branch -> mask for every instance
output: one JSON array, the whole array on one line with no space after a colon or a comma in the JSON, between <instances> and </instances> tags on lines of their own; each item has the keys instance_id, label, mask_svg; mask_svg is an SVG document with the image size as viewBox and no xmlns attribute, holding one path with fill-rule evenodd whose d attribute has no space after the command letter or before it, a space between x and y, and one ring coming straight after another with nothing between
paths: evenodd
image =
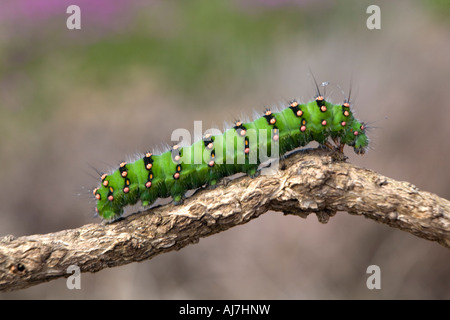
<instances>
[{"instance_id":1,"label":"branch","mask_svg":"<svg viewBox=\"0 0 450 320\"><path fill-rule=\"evenodd\" d=\"M179 206L167 205L150 209L109 224L89 224L79 228L41 235L24 236L19 238L7 236L0 239L0 291L21 289L54 279L69 276L66 269L71 265L78 265L82 272L96 272L108 267L114 267L151 258L159 254L180 249L190 244L198 242L200 238L209 236L247 222L270 210L296 215L304 218L312 213L316 214L320 222L325 223L338 211L346 211L351 214L361 215L428 240L435 241L450 249L450 202L431 193L420 191L410 183L396 181L369 170L357 167L339 160L333 152L317 149L297 152L280 162L280 170L273 175L261 175L255 178L242 177L221 185L213 190L200 190Z\"/></svg>"}]
</instances>

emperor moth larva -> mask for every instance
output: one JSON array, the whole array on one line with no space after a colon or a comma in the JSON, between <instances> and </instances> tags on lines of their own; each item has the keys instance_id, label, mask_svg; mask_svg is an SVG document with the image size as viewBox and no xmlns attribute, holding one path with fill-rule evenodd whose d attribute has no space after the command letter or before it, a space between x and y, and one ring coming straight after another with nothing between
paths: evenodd
<instances>
[{"instance_id":1,"label":"emperor moth larva","mask_svg":"<svg viewBox=\"0 0 450 320\"><path fill-rule=\"evenodd\" d=\"M104 220L114 220L122 215L124 207L141 201L143 206L148 206L158 198L166 198L171 196L176 204L181 203L184 194L189 190L196 189L204 185L215 186L221 178L241 172L254 176L265 156L264 152L276 146L276 157L315 141L330 148L334 148L327 138L332 139L341 153L345 145L352 146L357 154L363 154L368 146L365 124L354 118L348 99L341 104L331 104L319 92L314 100L302 105L293 99L286 108L279 112L266 111L260 118L248 123L236 122L233 127L220 134L215 135L207 134L200 140L189 146L183 147L176 145L169 150L158 155L147 152L139 159L131 163L122 162L114 172L101 175L101 185L92 191L97 201L96 211Z\"/></svg>"}]
</instances>

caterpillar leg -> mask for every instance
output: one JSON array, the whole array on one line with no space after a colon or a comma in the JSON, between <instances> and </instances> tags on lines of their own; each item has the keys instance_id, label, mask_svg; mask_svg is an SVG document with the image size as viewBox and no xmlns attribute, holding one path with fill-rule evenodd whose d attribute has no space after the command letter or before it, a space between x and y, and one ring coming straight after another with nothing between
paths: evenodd
<instances>
[{"instance_id":1,"label":"caterpillar leg","mask_svg":"<svg viewBox=\"0 0 450 320\"><path fill-rule=\"evenodd\" d=\"M180 194L178 195L172 195L172 197L174 205L180 205L184 202L183 201L184 196Z\"/></svg>"},{"instance_id":2,"label":"caterpillar leg","mask_svg":"<svg viewBox=\"0 0 450 320\"><path fill-rule=\"evenodd\" d=\"M322 144L325 146L330 150L335 150L336 148L328 141L326 141Z\"/></svg>"},{"instance_id":3,"label":"caterpillar leg","mask_svg":"<svg viewBox=\"0 0 450 320\"><path fill-rule=\"evenodd\" d=\"M208 184L208 189L212 190L216 188L218 185L218 181L216 180L211 180Z\"/></svg>"},{"instance_id":4,"label":"caterpillar leg","mask_svg":"<svg viewBox=\"0 0 450 320\"><path fill-rule=\"evenodd\" d=\"M258 176L259 174L257 169L252 169L248 171L247 174L249 176L252 178L254 178Z\"/></svg>"},{"instance_id":5,"label":"caterpillar leg","mask_svg":"<svg viewBox=\"0 0 450 320\"><path fill-rule=\"evenodd\" d=\"M343 153L345 144L341 142L339 137L334 137L333 140L336 146L340 153Z\"/></svg>"},{"instance_id":6,"label":"caterpillar leg","mask_svg":"<svg viewBox=\"0 0 450 320\"><path fill-rule=\"evenodd\" d=\"M337 147L340 145L340 141L339 137L333 137L332 139L334 143Z\"/></svg>"},{"instance_id":7,"label":"caterpillar leg","mask_svg":"<svg viewBox=\"0 0 450 320\"><path fill-rule=\"evenodd\" d=\"M340 153L344 153L344 148L345 144L344 143L340 143L339 147L339 151Z\"/></svg>"},{"instance_id":8,"label":"caterpillar leg","mask_svg":"<svg viewBox=\"0 0 450 320\"><path fill-rule=\"evenodd\" d=\"M259 176L261 172L260 170L254 169L255 170L250 170L252 171L248 172L248 174L251 178L255 178Z\"/></svg>"},{"instance_id":9,"label":"caterpillar leg","mask_svg":"<svg viewBox=\"0 0 450 320\"><path fill-rule=\"evenodd\" d=\"M151 206L154 202L155 201L149 201L143 200L145 201L141 201L142 208L143 206L144 208L147 207Z\"/></svg>"},{"instance_id":10,"label":"caterpillar leg","mask_svg":"<svg viewBox=\"0 0 450 320\"><path fill-rule=\"evenodd\" d=\"M225 187L232 181L234 180L229 177L224 177L219 180L214 180L214 184L212 180L210 183L209 183L207 188L210 190L212 190L216 188L221 185L225 186Z\"/></svg>"}]
</instances>

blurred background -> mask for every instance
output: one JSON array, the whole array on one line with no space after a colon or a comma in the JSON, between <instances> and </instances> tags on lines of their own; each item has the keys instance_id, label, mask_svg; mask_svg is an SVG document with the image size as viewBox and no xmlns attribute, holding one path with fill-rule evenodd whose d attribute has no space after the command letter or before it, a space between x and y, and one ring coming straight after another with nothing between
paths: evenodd
<instances>
[{"instance_id":1,"label":"blurred background","mask_svg":"<svg viewBox=\"0 0 450 320\"><path fill-rule=\"evenodd\" d=\"M107 0L2 0L0 7L0 234L18 236L59 231L101 221L94 214L94 204L90 191L98 182L96 170L106 171L139 152L168 143L173 129L184 128L192 131L194 120L202 120L204 130L257 112L262 112L266 106L283 105L292 97L306 102L316 94L309 67L319 82L328 81L327 98L336 103L343 101L351 87L356 116L370 124L371 150L361 158L348 147L346 153L353 164L371 169L395 179L408 181L420 188L450 200L450 102L450 5L448 0L383 1L243 0L137 1ZM31 299L443 299L450 299L449 251L439 245L364 218L340 212L324 226L312 214L306 219L269 212L249 223L201 240L198 244L142 262L82 275L81 290L68 290L64 278L19 291L0 294L0 299L18 298ZM81 30L69 30L66 26L67 6L77 4L81 10ZM381 290L368 290L366 268L373 263L381 268ZM381 30L368 30L366 8L372 4L381 7Z\"/></svg>"}]
</instances>

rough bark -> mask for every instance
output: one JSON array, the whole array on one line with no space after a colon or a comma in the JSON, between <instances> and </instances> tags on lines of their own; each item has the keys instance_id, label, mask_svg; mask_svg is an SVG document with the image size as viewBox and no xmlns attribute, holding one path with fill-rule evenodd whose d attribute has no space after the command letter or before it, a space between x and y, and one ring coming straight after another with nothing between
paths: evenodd
<instances>
[{"instance_id":1,"label":"rough bark","mask_svg":"<svg viewBox=\"0 0 450 320\"><path fill-rule=\"evenodd\" d=\"M82 272L96 272L108 267L113 267L151 258L161 253L180 249L200 239L247 222L270 210L305 217L312 213L316 214L320 222L325 223L338 211L346 211L351 214L361 215L428 240L434 241L450 249L450 202L431 193L420 191L412 183L396 181L372 171L354 166L339 159L339 154L319 149L297 152L280 162L279 170L274 175L261 175L255 178L243 177L222 184L213 190L200 190L178 207L170 204L134 214L113 223L90 224L74 229L47 234L19 237L7 236L0 239L0 291L17 290L61 277L68 277L67 268L71 265L78 265Z\"/></svg>"}]
</instances>

